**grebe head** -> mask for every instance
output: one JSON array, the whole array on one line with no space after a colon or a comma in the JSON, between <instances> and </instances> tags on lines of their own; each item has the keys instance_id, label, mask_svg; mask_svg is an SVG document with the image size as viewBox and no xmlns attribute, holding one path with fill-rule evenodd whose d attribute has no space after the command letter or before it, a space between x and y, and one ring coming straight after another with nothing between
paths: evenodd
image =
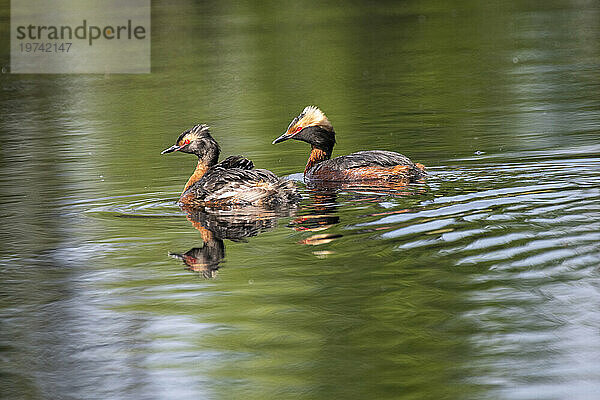
<instances>
[{"instance_id":1,"label":"grebe head","mask_svg":"<svg viewBox=\"0 0 600 400\"><path fill-rule=\"evenodd\" d=\"M160 153L163 154L179 151L186 153L195 154L206 165L211 166L217 163L220 151L219 145L210 134L209 126L205 124L198 124L180 134L175 144Z\"/></svg>"},{"instance_id":2,"label":"grebe head","mask_svg":"<svg viewBox=\"0 0 600 400\"><path fill-rule=\"evenodd\" d=\"M292 120L285 133L273 141L274 144L290 139L294 139L304 141L310 144L315 148L322 150L329 154L332 152L335 141L335 133L331 124L323 112L317 106L307 106L300 114Z\"/></svg>"}]
</instances>

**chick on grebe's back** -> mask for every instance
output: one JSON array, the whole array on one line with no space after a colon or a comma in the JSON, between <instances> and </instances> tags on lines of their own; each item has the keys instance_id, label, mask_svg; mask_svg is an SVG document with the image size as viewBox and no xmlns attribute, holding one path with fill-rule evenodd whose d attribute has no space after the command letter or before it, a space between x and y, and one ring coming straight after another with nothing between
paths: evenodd
<instances>
[{"instance_id":1,"label":"chick on grebe's back","mask_svg":"<svg viewBox=\"0 0 600 400\"><path fill-rule=\"evenodd\" d=\"M273 172L263 169L254 169L253 162L241 156L231 156L218 163L220 148L216 141L211 135L208 125L200 124L183 132L177 139L176 144L164 150L161 154L171 153L177 151L193 154L198 157L198 163L194 172L187 182L180 197L179 202L184 205L201 206L242 206L257 205L269 207L275 207L295 202L298 198L298 193L293 183L277 176Z\"/></svg>"}]
</instances>

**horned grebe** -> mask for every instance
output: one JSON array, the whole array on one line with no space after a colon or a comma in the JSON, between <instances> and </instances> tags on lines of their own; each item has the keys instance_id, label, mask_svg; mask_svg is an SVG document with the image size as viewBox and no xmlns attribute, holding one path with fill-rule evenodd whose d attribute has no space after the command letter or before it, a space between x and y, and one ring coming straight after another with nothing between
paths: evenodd
<instances>
[{"instance_id":1,"label":"horned grebe","mask_svg":"<svg viewBox=\"0 0 600 400\"><path fill-rule=\"evenodd\" d=\"M254 169L254 164L249 160L241 156L231 156L218 163L220 148L217 142L210 134L209 127L203 123L181 133L177 140L176 144L164 150L161 154L177 151L194 154L198 157L198 163L194 172L187 182L179 199L180 204L191 206L244 206L257 205L269 207L275 207L294 202L298 199L299 195L293 183L277 176L273 172L263 169Z\"/></svg>"},{"instance_id":2,"label":"horned grebe","mask_svg":"<svg viewBox=\"0 0 600 400\"><path fill-rule=\"evenodd\" d=\"M332 152L335 142L335 133L331 123L320 109L314 106L306 106L302 113L292 120L285 133L273 141L274 144L290 139L294 139L304 141L310 144L312 148L304 173L305 179L315 181L334 181L338 182L361 181L380 181L411 182L421 179L426 175L425 168L422 164L412 162L408 157L395 152L378 150L362 151L331 159Z\"/></svg>"}]
</instances>

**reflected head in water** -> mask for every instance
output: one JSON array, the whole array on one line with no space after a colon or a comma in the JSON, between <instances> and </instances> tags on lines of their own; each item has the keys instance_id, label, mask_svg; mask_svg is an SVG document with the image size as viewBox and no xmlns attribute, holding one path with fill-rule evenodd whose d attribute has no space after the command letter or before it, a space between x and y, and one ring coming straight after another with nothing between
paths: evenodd
<instances>
[{"instance_id":1,"label":"reflected head in water","mask_svg":"<svg viewBox=\"0 0 600 400\"><path fill-rule=\"evenodd\" d=\"M305 180L352 182L357 181L377 181L381 180L407 183L422 179L426 175L425 168L422 164L414 163L407 157L396 152L376 150L370 151L362 151L331 159L333 148L336 142L333 126L323 112L315 106L307 106L298 116L293 119L284 133L273 141L273 145L289 139L304 141L311 145L311 151L304 173Z\"/></svg>"},{"instance_id":2,"label":"reflected head in water","mask_svg":"<svg viewBox=\"0 0 600 400\"><path fill-rule=\"evenodd\" d=\"M219 163L218 158L220 149L216 141L211 135L208 125L199 124L179 135L176 144L164 150L161 154L179 151L186 153L195 154L198 158L198 163L194 172L187 182L179 200L180 204L202 207L207 206L241 207L252 206L258 206L271 208L284 206L288 204L297 202L299 195L293 183L278 177L270 171L263 169L254 169L254 164L249 160L241 156L231 156Z\"/></svg>"},{"instance_id":3,"label":"reflected head in water","mask_svg":"<svg viewBox=\"0 0 600 400\"><path fill-rule=\"evenodd\" d=\"M216 277L220 262L224 259L225 253L224 241L215 239L210 241L205 241L202 247L196 247L191 249L184 253L169 253L169 255L177 259L180 259L186 265L189 270L199 273L206 279L211 279Z\"/></svg>"},{"instance_id":4,"label":"reflected head in water","mask_svg":"<svg viewBox=\"0 0 600 400\"><path fill-rule=\"evenodd\" d=\"M200 247L195 247L183 253L168 253L173 257L182 260L188 269L199 273L206 278L215 278L220 265L225 258L225 247L224 240L241 241L277 227L277 222L279 218L290 216L295 212L295 208L291 207L275 210L256 207L249 207L242 210L226 210L201 207L183 207L181 209L187 213L187 218L195 229L200 232L204 244Z\"/></svg>"}]
</instances>

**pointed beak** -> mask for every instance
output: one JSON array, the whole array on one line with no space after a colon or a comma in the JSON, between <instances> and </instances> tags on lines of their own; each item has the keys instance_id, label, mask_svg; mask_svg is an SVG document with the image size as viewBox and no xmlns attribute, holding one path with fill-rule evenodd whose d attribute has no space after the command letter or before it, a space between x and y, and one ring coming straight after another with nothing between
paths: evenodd
<instances>
[{"instance_id":1,"label":"pointed beak","mask_svg":"<svg viewBox=\"0 0 600 400\"><path fill-rule=\"evenodd\" d=\"M276 138L272 143L272 144L276 144L282 142L291 138L292 138L293 135L287 133L287 132Z\"/></svg>"},{"instance_id":2,"label":"pointed beak","mask_svg":"<svg viewBox=\"0 0 600 400\"><path fill-rule=\"evenodd\" d=\"M161 152L161 155L164 154L170 153L176 151L178 151L181 147L177 145L174 145L166 149Z\"/></svg>"}]
</instances>

